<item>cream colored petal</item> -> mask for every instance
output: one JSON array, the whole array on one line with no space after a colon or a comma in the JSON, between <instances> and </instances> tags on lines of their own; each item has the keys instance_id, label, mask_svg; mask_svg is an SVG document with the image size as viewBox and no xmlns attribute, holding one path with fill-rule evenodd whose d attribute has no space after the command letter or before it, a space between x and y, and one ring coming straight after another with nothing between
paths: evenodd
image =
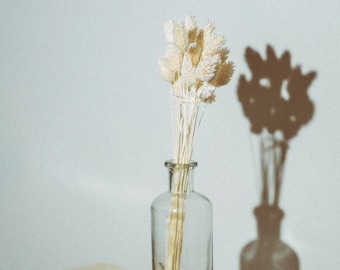
<instances>
[{"instance_id":1,"label":"cream colored petal","mask_svg":"<svg viewBox=\"0 0 340 270\"><path fill-rule=\"evenodd\" d=\"M209 81L214 77L216 69L216 66L219 64L220 60L219 55L213 55L215 56L204 58L202 59L198 65L196 70L197 72L197 76L200 80L205 81Z\"/></svg>"},{"instance_id":2,"label":"cream colored petal","mask_svg":"<svg viewBox=\"0 0 340 270\"><path fill-rule=\"evenodd\" d=\"M189 45L188 34L188 32L185 27L183 22L178 22L174 24L173 34L174 36L174 43L178 49L184 52L188 49Z\"/></svg>"},{"instance_id":3,"label":"cream colored petal","mask_svg":"<svg viewBox=\"0 0 340 270\"><path fill-rule=\"evenodd\" d=\"M215 76L209 81L210 84L216 87L218 87L228 84L232 76L234 71L234 67L233 62L228 61L230 62L225 62L222 64L218 66Z\"/></svg>"},{"instance_id":4,"label":"cream colored petal","mask_svg":"<svg viewBox=\"0 0 340 270\"><path fill-rule=\"evenodd\" d=\"M197 25L195 17L190 15L186 15L185 18L184 22L185 28L189 31L197 28Z\"/></svg>"},{"instance_id":5,"label":"cream colored petal","mask_svg":"<svg viewBox=\"0 0 340 270\"><path fill-rule=\"evenodd\" d=\"M164 31L166 38L167 42L172 43L174 43L174 38L173 31L175 22L174 20L170 20L164 23Z\"/></svg>"},{"instance_id":6,"label":"cream colored petal","mask_svg":"<svg viewBox=\"0 0 340 270\"><path fill-rule=\"evenodd\" d=\"M161 75L163 78L164 79L170 83L173 83L175 80L177 76L177 72L172 70L171 67L171 63L170 65L168 59L164 58L161 58L159 61L159 67Z\"/></svg>"}]
</instances>

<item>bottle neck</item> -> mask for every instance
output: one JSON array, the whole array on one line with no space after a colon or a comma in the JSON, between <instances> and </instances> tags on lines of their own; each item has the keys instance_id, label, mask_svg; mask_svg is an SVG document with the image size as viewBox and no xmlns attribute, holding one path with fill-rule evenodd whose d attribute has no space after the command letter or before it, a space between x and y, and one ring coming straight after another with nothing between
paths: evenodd
<instances>
[{"instance_id":1,"label":"bottle neck","mask_svg":"<svg viewBox=\"0 0 340 270\"><path fill-rule=\"evenodd\" d=\"M284 215L283 211L277 207L273 206L266 205L262 205L256 208L255 207L254 213L256 217L257 221L258 237L260 240L273 241L277 240L281 237L280 236L281 221Z\"/></svg>"},{"instance_id":2,"label":"bottle neck","mask_svg":"<svg viewBox=\"0 0 340 270\"><path fill-rule=\"evenodd\" d=\"M193 186L193 172L195 167L197 167L197 162L193 161L192 161L188 164L179 164L173 161L173 160L169 160L165 162L165 166L168 168L169 174L169 190L173 193L185 193L192 192L194 187Z\"/></svg>"}]
</instances>

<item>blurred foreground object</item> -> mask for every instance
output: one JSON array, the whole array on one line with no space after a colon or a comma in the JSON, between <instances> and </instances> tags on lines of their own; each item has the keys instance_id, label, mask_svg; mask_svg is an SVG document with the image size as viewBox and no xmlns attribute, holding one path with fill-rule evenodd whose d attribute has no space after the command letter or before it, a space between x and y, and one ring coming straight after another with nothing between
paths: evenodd
<instances>
[{"instance_id":1,"label":"blurred foreground object","mask_svg":"<svg viewBox=\"0 0 340 270\"><path fill-rule=\"evenodd\" d=\"M85 266L69 269L72 270L124 270L123 268L116 266L118 265L111 264L107 264L102 263L98 264L93 264Z\"/></svg>"}]
</instances>

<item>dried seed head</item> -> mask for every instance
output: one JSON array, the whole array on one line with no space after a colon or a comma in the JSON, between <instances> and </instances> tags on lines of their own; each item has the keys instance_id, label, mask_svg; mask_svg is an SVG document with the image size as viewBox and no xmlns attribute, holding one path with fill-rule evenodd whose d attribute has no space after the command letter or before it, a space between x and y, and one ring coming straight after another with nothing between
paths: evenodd
<instances>
[{"instance_id":1,"label":"dried seed head","mask_svg":"<svg viewBox=\"0 0 340 270\"><path fill-rule=\"evenodd\" d=\"M201 98L205 103L209 98L210 102L215 100L211 98L215 89L228 83L233 73L233 63L228 60L229 49L224 46L226 42L224 37L215 33L215 26L212 22L205 23L202 29L198 29L195 17L186 14L184 21L178 21L170 20L164 24L165 35L169 45L164 55L159 62L161 74L164 79L171 83L174 89L184 95L188 94L192 95L196 91L197 98Z\"/></svg>"}]
</instances>

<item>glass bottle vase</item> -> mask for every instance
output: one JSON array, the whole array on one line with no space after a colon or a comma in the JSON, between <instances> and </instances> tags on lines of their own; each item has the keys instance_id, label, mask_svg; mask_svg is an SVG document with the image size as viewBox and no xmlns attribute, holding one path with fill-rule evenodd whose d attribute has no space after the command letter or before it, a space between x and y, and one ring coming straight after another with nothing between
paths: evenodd
<instances>
[{"instance_id":1,"label":"glass bottle vase","mask_svg":"<svg viewBox=\"0 0 340 270\"><path fill-rule=\"evenodd\" d=\"M299 264L298 257L293 249L280 240L280 225L284 214L282 210L275 206L266 205L262 205L253 209L257 220L258 239L250 242L242 249L240 259L240 270L299 270Z\"/></svg>"},{"instance_id":2,"label":"glass bottle vase","mask_svg":"<svg viewBox=\"0 0 340 270\"><path fill-rule=\"evenodd\" d=\"M193 171L197 164L194 160L188 164L178 164L171 160L164 162L169 172L169 190L161 194L154 199L151 206L152 260L152 270L213 270L213 228L212 205L210 201L204 196L194 191L193 186Z\"/></svg>"}]
</instances>

